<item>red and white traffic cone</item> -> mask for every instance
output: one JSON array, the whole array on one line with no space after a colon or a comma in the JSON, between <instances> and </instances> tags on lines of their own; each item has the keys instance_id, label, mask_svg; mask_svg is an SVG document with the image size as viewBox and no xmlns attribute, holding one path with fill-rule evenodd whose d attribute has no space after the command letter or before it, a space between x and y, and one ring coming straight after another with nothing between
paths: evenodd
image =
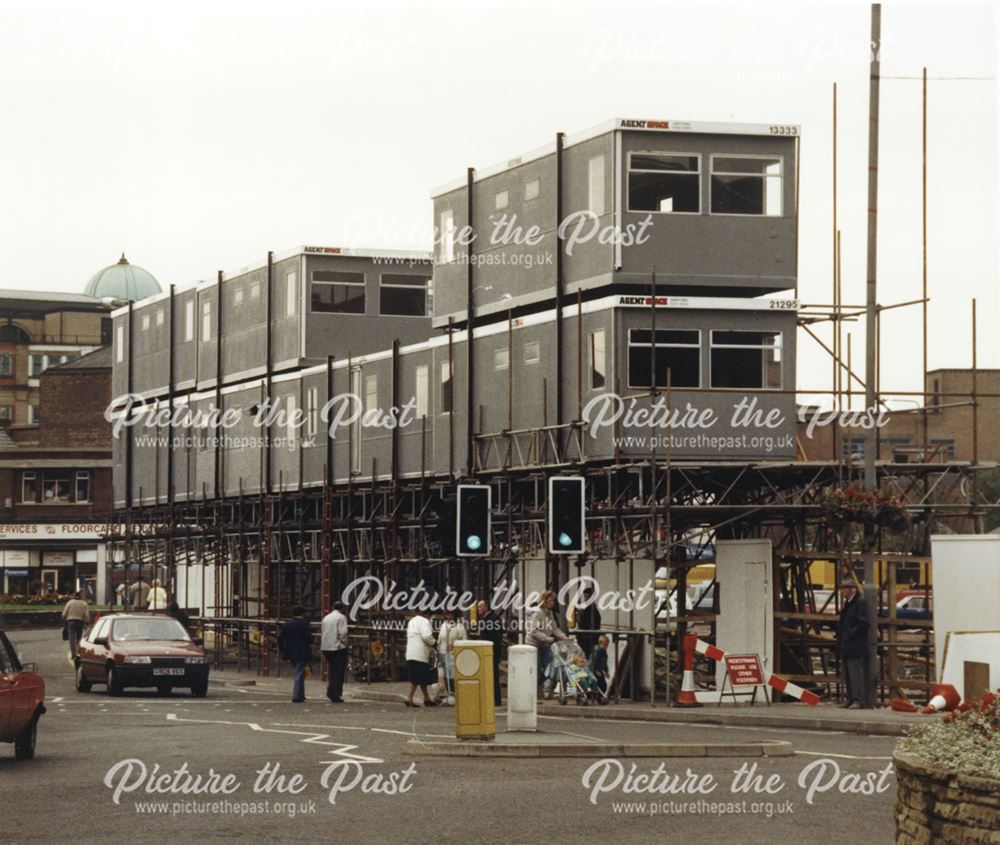
<instances>
[{"instance_id":1,"label":"red and white traffic cone","mask_svg":"<svg viewBox=\"0 0 1000 845\"><path fill-rule=\"evenodd\" d=\"M684 665L682 686L677 699L676 706L681 707L703 707L696 698L693 667L697 636L693 634L687 634L683 639Z\"/></svg>"},{"instance_id":2,"label":"red and white traffic cone","mask_svg":"<svg viewBox=\"0 0 1000 845\"><path fill-rule=\"evenodd\" d=\"M950 712L955 710L959 705L961 701L961 696L952 684L938 684L933 686L931 691L932 695L931 699L921 712L925 715L933 714L937 712L946 711Z\"/></svg>"}]
</instances>

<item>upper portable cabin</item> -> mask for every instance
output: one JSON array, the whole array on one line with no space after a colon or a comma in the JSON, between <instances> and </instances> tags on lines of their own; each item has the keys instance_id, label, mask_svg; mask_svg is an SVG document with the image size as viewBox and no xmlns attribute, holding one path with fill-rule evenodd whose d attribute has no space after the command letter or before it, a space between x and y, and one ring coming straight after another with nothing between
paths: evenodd
<instances>
[{"instance_id":1,"label":"upper portable cabin","mask_svg":"<svg viewBox=\"0 0 1000 845\"><path fill-rule=\"evenodd\" d=\"M697 296L755 296L796 288L797 242L796 180L799 127L791 125L697 123L662 120L619 119L473 174L433 192L436 238L434 326L464 321L468 302L468 266L473 268L473 304L477 319L555 299L560 257L563 294L649 286L654 270L660 293Z\"/></svg>"},{"instance_id":2,"label":"upper portable cabin","mask_svg":"<svg viewBox=\"0 0 1000 845\"><path fill-rule=\"evenodd\" d=\"M271 373L283 372L325 360L330 355L341 357L377 351L392 339L414 344L430 335L431 256L427 253L305 246L290 251L214 281L184 290L152 297L114 312L114 347L113 392L116 397L129 392L151 398L184 391L213 388L220 373L225 385Z\"/></svg>"}]
</instances>

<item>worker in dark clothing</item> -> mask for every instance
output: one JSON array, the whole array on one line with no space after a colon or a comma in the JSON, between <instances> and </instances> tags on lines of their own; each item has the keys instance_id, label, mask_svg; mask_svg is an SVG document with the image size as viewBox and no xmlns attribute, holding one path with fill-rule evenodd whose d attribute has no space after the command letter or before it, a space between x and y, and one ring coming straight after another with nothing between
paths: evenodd
<instances>
[{"instance_id":1,"label":"worker in dark clothing","mask_svg":"<svg viewBox=\"0 0 1000 845\"><path fill-rule=\"evenodd\" d=\"M846 692L843 708L857 707L863 709L866 705L866 693L868 673L868 642L869 624L867 606L854 582L848 579L841 586L842 607L838 621L836 651L841 660L842 674Z\"/></svg>"},{"instance_id":2,"label":"worker in dark clothing","mask_svg":"<svg viewBox=\"0 0 1000 845\"><path fill-rule=\"evenodd\" d=\"M475 630L479 639L491 642L493 646L492 662L493 666L493 689L495 706L501 706L501 690L499 666L501 658L501 650L505 639L506 631L503 621L499 615L491 609L486 601L480 601L477 605L477 619Z\"/></svg>"},{"instance_id":3,"label":"worker in dark clothing","mask_svg":"<svg viewBox=\"0 0 1000 845\"><path fill-rule=\"evenodd\" d=\"M304 617L305 611L303 607L297 605L293 610L293 619L283 624L278 635L278 645L281 655L293 665L294 675L292 703L301 703L305 701L304 683L306 666L312 659L311 649L313 636L310 625Z\"/></svg>"},{"instance_id":4,"label":"worker in dark clothing","mask_svg":"<svg viewBox=\"0 0 1000 845\"><path fill-rule=\"evenodd\" d=\"M183 627L187 630L190 628L190 618L184 611L180 609L176 600L172 600L167 611L167 615L179 621Z\"/></svg>"}]
</instances>

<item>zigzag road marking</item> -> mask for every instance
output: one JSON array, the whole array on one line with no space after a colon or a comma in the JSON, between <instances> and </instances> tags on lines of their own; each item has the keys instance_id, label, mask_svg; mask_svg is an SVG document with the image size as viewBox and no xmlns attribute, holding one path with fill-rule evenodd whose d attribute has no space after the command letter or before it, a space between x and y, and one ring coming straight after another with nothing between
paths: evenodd
<instances>
[{"instance_id":1,"label":"zigzag road marking","mask_svg":"<svg viewBox=\"0 0 1000 845\"><path fill-rule=\"evenodd\" d=\"M194 719L183 718L174 713L169 713L165 715L168 721L192 723L213 724L247 727L257 732L287 734L303 737L300 741L307 744L329 747L332 753L344 759L355 761L361 763L384 763L383 759L359 754L352 753L359 746L346 744L332 740L329 734L325 733L267 728L255 722L218 720Z\"/></svg>"}]
</instances>

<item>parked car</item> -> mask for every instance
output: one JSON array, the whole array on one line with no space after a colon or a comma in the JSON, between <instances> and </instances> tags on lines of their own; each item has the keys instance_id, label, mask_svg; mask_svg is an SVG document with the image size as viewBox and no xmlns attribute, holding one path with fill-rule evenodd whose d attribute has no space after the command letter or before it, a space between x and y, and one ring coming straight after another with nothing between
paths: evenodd
<instances>
[{"instance_id":1,"label":"parked car","mask_svg":"<svg viewBox=\"0 0 1000 845\"><path fill-rule=\"evenodd\" d=\"M31 759L35 752L38 719L45 711L44 700L45 686L34 664L22 665L15 650L5 634L0 631L0 741L14 743L16 759Z\"/></svg>"},{"instance_id":2,"label":"parked car","mask_svg":"<svg viewBox=\"0 0 1000 845\"><path fill-rule=\"evenodd\" d=\"M210 667L200 639L193 639L177 620L160 614L133 614L117 613L104 616L91 627L79 644L76 662L76 689L81 692L89 692L93 684L104 684L110 696L120 695L127 687L154 687L162 694L168 694L174 688L189 688L194 697L204 697L207 693Z\"/></svg>"}]
</instances>

